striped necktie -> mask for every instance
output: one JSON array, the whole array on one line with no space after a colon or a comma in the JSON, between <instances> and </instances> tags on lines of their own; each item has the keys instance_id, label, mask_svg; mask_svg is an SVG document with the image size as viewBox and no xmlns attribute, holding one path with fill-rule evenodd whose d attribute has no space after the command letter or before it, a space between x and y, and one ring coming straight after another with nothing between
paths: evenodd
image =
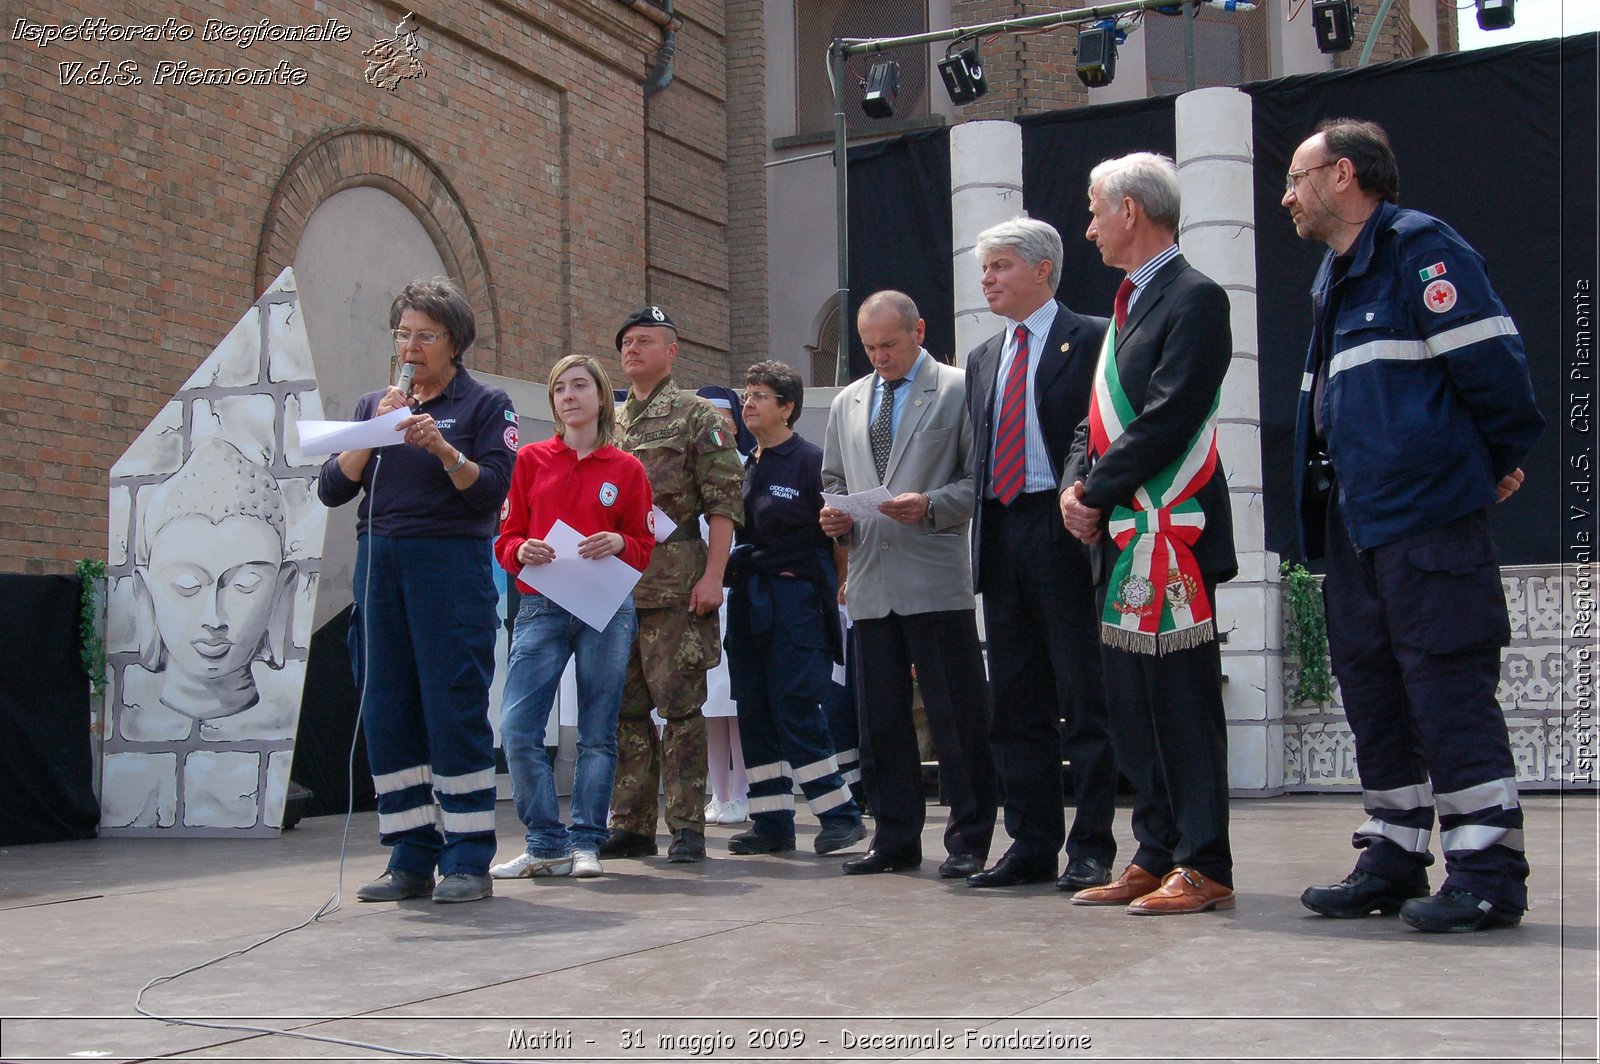
<instances>
[{"instance_id":1,"label":"striped necktie","mask_svg":"<svg viewBox=\"0 0 1600 1064\"><path fill-rule=\"evenodd\" d=\"M1028 329L1020 323L1015 330L1016 350L1005 383L999 419L996 427L993 469L991 479L996 499L1008 506L1022 490L1026 477L1025 431L1028 366Z\"/></svg>"}]
</instances>

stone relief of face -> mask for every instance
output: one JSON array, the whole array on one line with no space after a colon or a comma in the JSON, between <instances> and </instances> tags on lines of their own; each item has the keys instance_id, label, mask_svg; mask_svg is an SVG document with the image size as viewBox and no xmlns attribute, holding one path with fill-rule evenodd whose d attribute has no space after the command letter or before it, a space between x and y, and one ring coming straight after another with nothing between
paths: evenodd
<instances>
[{"instance_id":1,"label":"stone relief of face","mask_svg":"<svg viewBox=\"0 0 1600 1064\"><path fill-rule=\"evenodd\" d=\"M134 571L142 665L163 675L162 702L182 714L201 720L242 712L260 700L250 665L259 658L281 667L289 630L297 568L284 560L283 497L272 474L221 440L204 443L174 476L151 493L149 509L143 513L142 557Z\"/></svg>"}]
</instances>

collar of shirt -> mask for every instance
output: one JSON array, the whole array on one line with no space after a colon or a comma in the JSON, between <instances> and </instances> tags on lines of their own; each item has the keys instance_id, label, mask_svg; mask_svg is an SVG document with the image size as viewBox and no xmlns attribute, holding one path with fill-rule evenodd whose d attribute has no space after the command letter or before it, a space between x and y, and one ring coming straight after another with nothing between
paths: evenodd
<instances>
[{"instance_id":1,"label":"collar of shirt","mask_svg":"<svg viewBox=\"0 0 1600 1064\"><path fill-rule=\"evenodd\" d=\"M931 357L925 348L919 348L918 356L903 378L907 385L894 389L891 417L891 432L897 432L902 412L907 402L918 374ZM871 414L875 415L886 391L884 378L874 372Z\"/></svg>"},{"instance_id":2,"label":"collar of shirt","mask_svg":"<svg viewBox=\"0 0 1600 1064\"><path fill-rule=\"evenodd\" d=\"M931 357L925 348L919 348L918 356L903 378L909 384L913 384L925 361ZM874 379L873 390L875 407L877 397L881 396L885 383L884 379L874 371Z\"/></svg>"},{"instance_id":3,"label":"collar of shirt","mask_svg":"<svg viewBox=\"0 0 1600 1064\"><path fill-rule=\"evenodd\" d=\"M1016 354L1016 330L1019 324L1027 327L1030 355L1027 370L1028 416L1033 421L1035 404L1032 400L1040 353L1052 327L1057 313L1057 301L1052 297L1021 322L1006 318L1006 337L1003 347L994 389L992 423L998 427L1006 382Z\"/></svg>"},{"instance_id":4,"label":"collar of shirt","mask_svg":"<svg viewBox=\"0 0 1600 1064\"><path fill-rule=\"evenodd\" d=\"M1136 287L1129 300L1130 309L1138 300L1144 289L1160 270L1180 254L1178 245L1174 243L1128 275Z\"/></svg>"},{"instance_id":5,"label":"collar of shirt","mask_svg":"<svg viewBox=\"0 0 1600 1064\"><path fill-rule=\"evenodd\" d=\"M656 417L663 416L670 411L672 399L678 389L670 373L653 390L649 396L641 398L630 389L628 399L624 402L622 413L628 422L644 417Z\"/></svg>"},{"instance_id":6,"label":"collar of shirt","mask_svg":"<svg viewBox=\"0 0 1600 1064\"><path fill-rule=\"evenodd\" d=\"M760 457L771 455L785 456L789 454L800 446L801 438L797 432L791 432L790 436L781 443L768 447L760 447ZM758 460L753 452L750 461Z\"/></svg>"},{"instance_id":7,"label":"collar of shirt","mask_svg":"<svg viewBox=\"0 0 1600 1064\"><path fill-rule=\"evenodd\" d=\"M1007 336L1000 369L1002 381L1016 352L1016 329L1019 324L1026 326L1030 344L1030 353L1038 353L1053 324L1057 313L1057 301L1053 297L1043 304L1024 320L1020 322L1006 318ZM1034 367L1038 360L1030 358L1029 383L1031 389Z\"/></svg>"},{"instance_id":8,"label":"collar of shirt","mask_svg":"<svg viewBox=\"0 0 1600 1064\"><path fill-rule=\"evenodd\" d=\"M455 372L442 390L436 395L425 401L417 401L415 408L419 412L424 409L434 407L438 404L443 403L447 405L454 402L457 397L459 381L462 388L472 380L464 368L458 366Z\"/></svg>"}]
</instances>

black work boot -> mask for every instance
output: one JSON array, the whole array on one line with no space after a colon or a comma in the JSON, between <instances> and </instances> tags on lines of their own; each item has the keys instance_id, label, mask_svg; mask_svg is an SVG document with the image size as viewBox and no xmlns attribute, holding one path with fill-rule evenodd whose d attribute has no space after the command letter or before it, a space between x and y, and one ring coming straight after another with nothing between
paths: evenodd
<instances>
[{"instance_id":1,"label":"black work boot","mask_svg":"<svg viewBox=\"0 0 1600 1064\"><path fill-rule=\"evenodd\" d=\"M1337 885L1307 888L1301 896L1302 905L1319 915L1342 919L1362 918L1376 912L1385 915L1393 915L1399 912L1403 904L1411 899L1424 898L1429 894L1426 872L1420 869L1413 879L1403 882L1386 879L1357 868Z\"/></svg>"},{"instance_id":2,"label":"black work boot","mask_svg":"<svg viewBox=\"0 0 1600 1064\"><path fill-rule=\"evenodd\" d=\"M673 833L673 840L668 849L668 861L672 863L692 863L704 860L706 855L704 837L702 832L687 828L682 828Z\"/></svg>"},{"instance_id":3,"label":"black work boot","mask_svg":"<svg viewBox=\"0 0 1600 1064\"><path fill-rule=\"evenodd\" d=\"M598 858L633 858L657 855L659 851L654 837L614 828L598 849Z\"/></svg>"},{"instance_id":4,"label":"black work boot","mask_svg":"<svg viewBox=\"0 0 1600 1064\"><path fill-rule=\"evenodd\" d=\"M1521 914L1501 909L1465 890L1446 887L1433 896L1416 898L1406 901L1400 911L1400 917L1407 924L1421 931L1437 933L1464 933L1499 927L1514 927L1520 923Z\"/></svg>"}]
</instances>

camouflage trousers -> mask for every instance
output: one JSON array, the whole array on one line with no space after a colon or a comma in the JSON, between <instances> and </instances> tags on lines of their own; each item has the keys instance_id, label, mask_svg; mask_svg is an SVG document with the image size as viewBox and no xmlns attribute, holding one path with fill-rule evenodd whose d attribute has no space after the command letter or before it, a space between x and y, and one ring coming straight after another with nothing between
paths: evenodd
<instances>
[{"instance_id":1,"label":"camouflage trousers","mask_svg":"<svg viewBox=\"0 0 1600 1064\"><path fill-rule=\"evenodd\" d=\"M707 775L706 727L701 712L706 696L706 671L720 661L719 615L698 616L681 607L638 609L638 635L628 662L617 732L617 768L611 803L611 828L653 837L656 828L658 787L665 790L665 817L669 833L686 828L703 833ZM654 707L666 724L659 736L649 713Z\"/></svg>"}]
</instances>

